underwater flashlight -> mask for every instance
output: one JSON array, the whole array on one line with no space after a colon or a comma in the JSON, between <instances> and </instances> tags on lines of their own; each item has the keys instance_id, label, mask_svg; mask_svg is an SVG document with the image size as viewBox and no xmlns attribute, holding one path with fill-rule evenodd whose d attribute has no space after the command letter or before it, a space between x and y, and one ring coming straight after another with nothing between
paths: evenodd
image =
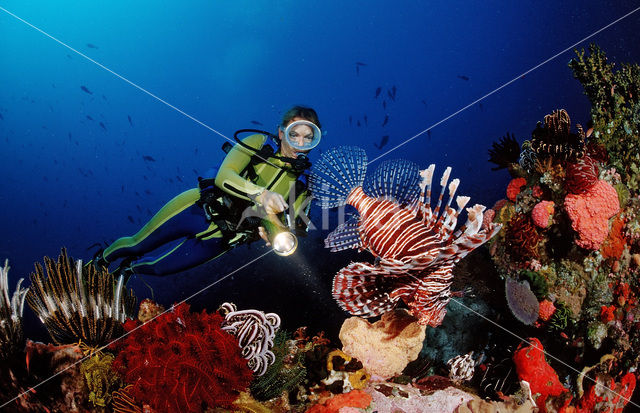
<instances>
[{"instance_id":1,"label":"underwater flashlight","mask_svg":"<svg viewBox=\"0 0 640 413\"><path fill-rule=\"evenodd\" d=\"M288 222L288 215L284 212L279 215L269 214L263 219L262 224L266 231L269 240L276 254L282 256L288 256L294 253L298 245L298 241L296 235L291 232L289 227L282 221L284 216Z\"/></svg>"}]
</instances>

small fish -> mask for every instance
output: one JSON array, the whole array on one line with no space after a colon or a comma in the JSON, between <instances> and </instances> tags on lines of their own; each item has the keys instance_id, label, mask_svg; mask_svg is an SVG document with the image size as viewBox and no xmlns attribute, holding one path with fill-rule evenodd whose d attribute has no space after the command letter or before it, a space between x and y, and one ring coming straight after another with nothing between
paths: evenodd
<instances>
[{"instance_id":1,"label":"small fish","mask_svg":"<svg viewBox=\"0 0 640 413\"><path fill-rule=\"evenodd\" d=\"M389 137L390 136L386 135L382 137L380 142L381 143L377 144L374 143L374 146L379 149L381 149L388 143Z\"/></svg>"},{"instance_id":2,"label":"small fish","mask_svg":"<svg viewBox=\"0 0 640 413\"><path fill-rule=\"evenodd\" d=\"M197 155L198 153L198 148L195 148L194 150L194 154Z\"/></svg>"},{"instance_id":3,"label":"small fish","mask_svg":"<svg viewBox=\"0 0 640 413\"><path fill-rule=\"evenodd\" d=\"M89 115L86 115L86 119L90 120L91 121L95 120Z\"/></svg>"},{"instance_id":4,"label":"small fish","mask_svg":"<svg viewBox=\"0 0 640 413\"><path fill-rule=\"evenodd\" d=\"M361 125L360 120L357 120L357 127L361 127Z\"/></svg>"},{"instance_id":5,"label":"small fish","mask_svg":"<svg viewBox=\"0 0 640 413\"><path fill-rule=\"evenodd\" d=\"M386 100L383 100L382 105L384 110L385 109L386 111L387 103L386 105Z\"/></svg>"},{"instance_id":6,"label":"small fish","mask_svg":"<svg viewBox=\"0 0 640 413\"><path fill-rule=\"evenodd\" d=\"M142 209L140 205L136 204L136 206L139 212L142 212Z\"/></svg>"},{"instance_id":7,"label":"small fish","mask_svg":"<svg viewBox=\"0 0 640 413\"><path fill-rule=\"evenodd\" d=\"M129 122L131 126L133 126L132 121L132 119L130 115L127 115L128 121Z\"/></svg>"},{"instance_id":8,"label":"small fish","mask_svg":"<svg viewBox=\"0 0 640 413\"><path fill-rule=\"evenodd\" d=\"M147 189L144 190L145 194L150 195L153 193L149 190Z\"/></svg>"},{"instance_id":9,"label":"small fish","mask_svg":"<svg viewBox=\"0 0 640 413\"><path fill-rule=\"evenodd\" d=\"M385 115L384 122L383 120L382 127L386 126L389 120L389 115L387 115L389 114Z\"/></svg>"},{"instance_id":10,"label":"small fish","mask_svg":"<svg viewBox=\"0 0 640 413\"><path fill-rule=\"evenodd\" d=\"M92 95L94 93L90 91L86 86L83 85L79 88L81 88L81 90L88 94Z\"/></svg>"},{"instance_id":11,"label":"small fish","mask_svg":"<svg viewBox=\"0 0 640 413\"><path fill-rule=\"evenodd\" d=\"M180 182L183 183L183 181L180 176L176 175L176 179Z\"/></svg>"},{"instance_id":12,"label":"small fish","mask_svg":"<svg viewBox=\"0 0 640 413\"><path fill-rule=\"evenodd\" d=\"M192 169L192 170L197 177L199 174L199 173L196 169Z\"/></svg>"},{"instance_id":13,"label":"small fish","mask_svg":"<svg viewBox=\"0 0 640 413\"><path fill-rule=\"evenodd\" d=\"M390 99L390 100L394 101L395 100L391 92L391 90L387 90L387 95Z\"/></svg>"},{"instance_id":14,"label":"small fish","mask_svg":"<svg viewBox=\"0 0 640 413\"><path fill-rule=\"evenodd\" d=\"M427 106L427 102L425 100L421 100L421 101L426 108Z\"/></svg>"},{"instance_id":15,"label":"small fish","mask_svg":"<svg viewBox=\"0 0 640 413\"><path fill-rule=\"evenodd\" d=\"M380 87L378 87L375 92L375 94L374 98L378 98L380 96L382 88Z\"/></svg>"},{"instance_id":16,"label":"small fish","mask_svg":"<svg viewBox=\"0 0 640 413\"><path fill-rule=\"evenodd\" d=\"M127 217L128 219L131 223L135 223L135 222L134 218L130 215Z\"/></svg>"},{"instance_id":17,"label":"small fish","mask_svg":"<svg viewBox=\"0 0 640 413\"><path fill-rule=\"evenodd\" d=\"M150 162L154 162L156 161L153 157L148 155L145 155L142 157L144 161Z\"/></svg>"},{"instance_id":18,"label":"small fish","mask_svg":"<svg viewBox=\"0 0 640 413\"><path fill-rule=\"evenodd\" d=\"M480 104L479 102L478 106L481 112L484 112L484 108L481 102Z\"/></svg>"},{"instance_id":19,"label":"small fish","mask_svg":"<svg viewBox=\"0 0 640 413\"><path fill-rule=\"evenodd\" d=\"M4 118L2 114L0 112L0 120L4 120Z\"/></svg>"},{"instance_id":20,"label":"small fish","mask_svg":"<svg viewBox=\"0 0 640 413\"><path fill-rule=\"evenodd\" d=\"M349 125L352 126L352 121L353 119L351 115L350 115L348 119L349 119Z\"/></svg>"},{"instance_id":21,"label":"small fish","mask_svg":"<svg viewBox=\"0 0 640 413\"><path fill-rule=\"evenodd\" d=\"M329 148L315 163L309 181L309 189L322 208L342 207L348 203L358 211L358 215L337 227L325 240L325 246L333 252L352 248L369 251L377 260L373 262L354 262L338 271L333 280L332 295L342 309L356 316L372 317L381 315L395 308L401 300L406 304L410 313L417 318L420 325L440 326L446 313L446 306L452 297L450 288L455 264L469 253L489 240L501 230L501 224L490 223L483 228L483 205L467 208L467 222L456 231L458 215L468 202L470 197L454 196L460 181L456 178L449 183L451 168L447 166L440 180L441 191L434 209L431 205L431 192L434 164L420 171L417 164L404 160L385 161L367 180L368 185L366 194L362 187L367 171L367 158L364 150L351 146ZM448 194L447 202L443 202L444 194ZM454 199L458 208L450 206Z\"/></svg>"},{"instance_id":22,"label":"small fish","mask_svg":"<svg viewBox=\"0 0 640 413\"><path fill-rule=\"evenodd\" d=\"M105 95L104 94L100 95L102 96L103 100L107 101L107 99Z\"/></svg>"},{"instance_id":23,"label":"small fish","mask_svg":"<svg viewBox=\"0 0 640 413\"><path fill-rule=\"evenodd\" d=\"M467 81L469 80L469 77L462 75L458 75L457 77L462 80Z\"/></svg>"},{"instance_id":24,"label":"small fish","mask_svg":"<svg viewBox=\"0 0 640 413\"><path fill-rule=\"evenodd\" d=\"M395 85L393 85L391 91L392 89L392 93L393 99L395 102L395 100L397 89Z\"/></svg>"},{"instance_id":25,"label":"small fish","mask_svg":"<svg viewBox=\"0 0 640 413\"><path fill-rule=\"evenodd\" d=\"M428 131L427 129L428 139L431 140L431 130L429 129Z\"/></svg>"},{"instance_id":26,"label":"small fish","mask_svg":"<svg viewBox=\"0 0 640 413\"><path fill-rule=\"evenodd\" d=\"M356 62L356 65L359 66L367 66L367 64L362 62Z\"/></svg>"},{"instance_id":27,"label":"small fish","mask_svg":"<svg viewBox=\"0 0 640 413\"><path fill-rule=\"evenodd\" d=\"M107 131L107 129L103 122L99 122L100 127L104 130Z\"/></svg>"},{"instance_id":28,"label":"small fish","mask_svg":"<svg viewBox=\"0 0 640 413\"><path fill-rule=\"evenodd\" d=\"M252 120L249 122L255 125L263 126L263 124L261 122L253 120Z\"/></svg>"},{"instance_id":29,"label":"small fish","mask_svg":"<svg viewBox=\"0 0 640 413\"><path fill-rule=\"evenodd\" d=\"M121 191L123 194L125 190L125 186L123 184L121 187Z\"/></svg>"},{"instance_id":30,"label":"small fish","mask_svg":"<svg viewBox=\"0 0 640 413\"><path fill-rule=\"evenodd\" d=\"M366 126L368 126L368 119L366 113L363 117L365 125Z\"/></svg>"},{"instance_id":31,"label":"small fish","mask_svg":"<svg viewBox=\"0 0 640 413\"><path fill-rule=\"evenodd\" d=\"M360 67L363 66L367 66L367 64L362 62L356 62L355 66L356 68L356 73L359 77L360 70Z\"/></svg>"},{"instance_id":32,"label":"small fish","mask_svg":"<svg viewBox=\"0 0 640 413\"><path fill-rule=\"evenodd\" d=\"M89 48L96 49L98 49L98 46L95 45L90 43L88 43L85 45Z\"/></svg>"},{"instance_id":33,"label":"small fish","mask_svg":"<svg viewBox=\"0 0 640 413\"><path fill-rule=\"evenodd\" d=\"M146 181L148 181L149 180L147 176L145 175L143 175L143 179Z\"/></svg>"}]
</instances>

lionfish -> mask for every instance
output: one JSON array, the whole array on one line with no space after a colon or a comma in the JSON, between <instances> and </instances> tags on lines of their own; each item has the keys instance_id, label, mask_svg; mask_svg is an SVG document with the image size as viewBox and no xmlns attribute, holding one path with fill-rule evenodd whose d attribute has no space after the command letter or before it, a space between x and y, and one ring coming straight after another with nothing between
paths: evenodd
<instances>
[{"instance_id":1,"label":"lionfish","mask_svg":"<svg viewBox=\"0 0 640 413\"><path fill-rule=\"evenodd\" d=\"M497 234L501 226L492 222L483 228L483 205L467 208L468 221L455 232L458 216L471 198L463 196L456 197L457 211L450 206L460 181L454 178L448 185L448 201L440 213L451 170L448 166L440 179L441 190L436 207L432 209L430 203L434 163L421 172L415 163L404 160L384 161L365 182L367 159L365 151L356 147L338 147L325 152L313 166L309 179L310 190L321 208L332 208L349 204L357 209L358 214L337 227L325 240L325 246L333 251L355 248L369 251L376 257L375 263L355 262L341 269L334 277L332 294L341 308L353 315L368 317L378 316L395 308L402 300L421 325L439 326L446 313L446 306L451 298L452 269L459 260Z\"/></svg>"}]
</instances>

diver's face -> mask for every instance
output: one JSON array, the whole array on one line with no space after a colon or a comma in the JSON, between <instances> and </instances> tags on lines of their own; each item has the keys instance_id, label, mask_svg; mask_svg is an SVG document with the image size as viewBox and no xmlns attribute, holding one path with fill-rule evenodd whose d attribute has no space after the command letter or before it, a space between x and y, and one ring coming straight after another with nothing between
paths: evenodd
<instances>
[{"instance_id":1,"label":"diver's face","mask_svg":"<svg viewBox=\"0 0 640 413\"><path fill-rule=\"evenodd\" d=\"M313 140L314 134L312 129L309 125L301 124L292 128L289 132L289 136L296 145L303 146L310 143ZM281 152L284 157L296 158L298 154L307 154L309 150L306 151L293 148L284 137L284 132L281 127L279 131L279 136L281 143ZM293 122L307 119L296 117L291 120L287 126Z\"/></svg>"}]
</instances>

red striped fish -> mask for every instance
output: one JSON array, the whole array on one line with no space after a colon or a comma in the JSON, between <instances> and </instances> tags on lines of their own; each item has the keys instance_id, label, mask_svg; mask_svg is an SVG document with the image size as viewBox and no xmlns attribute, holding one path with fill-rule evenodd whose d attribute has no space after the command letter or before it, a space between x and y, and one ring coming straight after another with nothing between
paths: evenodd
<instances>
[{"instance_id":1,"label":"red striped fish","mask_svg":"<svg viewBox=\"0 0 640 413\"><path fill-rule=\"evenodd\" d=\"M484 205L467 208L467 223L455 230L459 214L469 201L469 197L459 196L455 198L457 209L452 208L451 204L459 183L458 178L449 182L450 167L446 168L440 181L441 190L436 207L431 209L431 185L435 164L420 172L414 163L402 160L386 161L365 181L367 162L365 151L355 147L339 147L325 152L312 169L309 181L310 189L320 206L327 208L350 205L357 209L358 215L336 228L325 240L325 245L335 251L353 248L370 251L377 259L373 264L361 262L352 263L338 272L333 281L333 295L341 308L353 315L368 317L377 316L394 309L402 300L422 325L439 326L446 313L446 306L451 297L452 272L454 265L471 251L492 238L501 228L493 223L482 229ZM444 193L448 191L448 202L443 206Z\"/></svg>"}]
</instances>

